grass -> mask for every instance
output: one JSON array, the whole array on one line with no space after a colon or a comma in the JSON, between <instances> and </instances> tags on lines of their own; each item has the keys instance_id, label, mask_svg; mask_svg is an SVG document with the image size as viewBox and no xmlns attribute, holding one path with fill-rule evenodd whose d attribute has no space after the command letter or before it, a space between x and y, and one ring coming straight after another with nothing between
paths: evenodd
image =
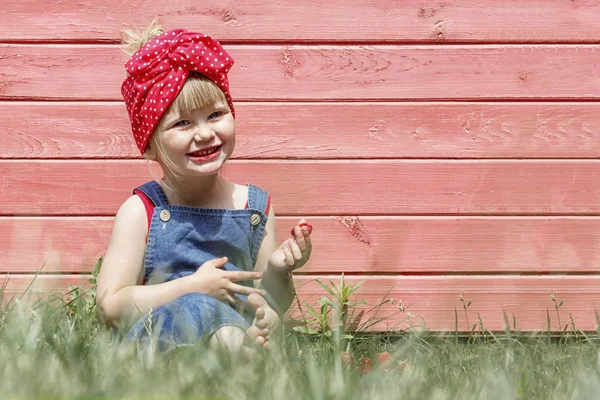
<instances>
[{"instance_id":1,"label":"grass","mask_svg":"<svg viewBox=\"0 0 600 400\"><path fill-rule=\"evenodd\" d=\"M398 332L381 335L347 332L345 327L353 322L350 311L359 303L349 302L353 287L344 285L343 281L338 285L331 283L323 288L330 302L322 300L309 311L305 304L304 329L287 330L279 350L258 358L251 364L211 350L201 345L179 349L166 354L159 354L151 348L143 350L100 324L89 296L76 287L71 290L72 299L54 298L32 304L25 296L0 308L0 399L205 399L283 399L514 399L595 399L600 391L600 343L597 337L566 329L557 336L515 336L509 332L501 336L482 329L473 330L465 337L456 335L436 336L406 332ZM377 354L388 351L394 357L382 364L377 363ZM341 352L350 352L356 361L346 364L342 359Z\"/></svg>"}]
</instances>

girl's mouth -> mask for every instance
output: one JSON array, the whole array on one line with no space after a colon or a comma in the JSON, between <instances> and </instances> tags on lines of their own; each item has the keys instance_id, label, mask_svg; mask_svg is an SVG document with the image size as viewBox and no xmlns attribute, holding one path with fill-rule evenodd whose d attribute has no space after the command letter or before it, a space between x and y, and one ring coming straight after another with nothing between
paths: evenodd
<instances>
[{"instance_id":1,"label":"girl's mouth","mask_svg":"<svg viewBox=\"0 0 600 400\"><path fill-rule=\"evenodd\" d=\"M194 161L207 161L216 158L220 155L221 145L217 146L214 146L210 148L197 151L192 153L188 153L187 156Z\"/></svg>"}]
</instances>

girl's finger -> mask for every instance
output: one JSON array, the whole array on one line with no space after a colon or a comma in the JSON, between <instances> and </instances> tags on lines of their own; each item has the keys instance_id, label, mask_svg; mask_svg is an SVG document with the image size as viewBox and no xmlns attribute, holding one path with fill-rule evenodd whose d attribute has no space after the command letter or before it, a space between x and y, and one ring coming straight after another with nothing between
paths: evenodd
<instances>
[{"instance_id":1,"label":"girl's finger","mask_svg":"<svg viewBox=\"0 0 600 400\"><path fill-rule=\"evenodd\" d=\"M286 262L287 266L293 266L295 262L294 259L293 255L290 249L290 248L285 247L284 251L286 258Z\"/></svg>"},{"instance_id":2,"label":"girl's finger","mask_svg":"<svg viewBox=\"0 0 600 400\"><path fill-rule=\"evenodd\" d=\"M248 280L254 280L261 279L262 277L262 273L258 272L248 271L224 271L224 276L228 279L233 282L235 281Z\"/></svg>"},{"instance_id":3,"label":"girl's finger","mask_svg":"<svg viewBox=\"0 0 600 400\"><path fill-rule=\"evenodd\" d=\"M303 226L301 230L302 236L305 237L309 237L311 233L310 229L308 227L304 226Z\"/></svg>"},{"instance_id":4,"label":"girl's finger","mask_svg":"<svg viewBox=\"0 0 600 400\"><path fill-rule=\"evenodd\" d=\"M257 288L245 286L237 284L231 283L232 284L228 285L227 289L230 293L234 293L246 295L250 295L250 294L254 293L258 294L262 296L266 296L266 291Z\"/></svg>"},{"instance_id":5,"label":"girl's finger","mask_svg":"<svg viewBox=\"0 0 600 400\"><path fill-rule=\"evenodd\" d=\"M223 300L230 305L235 307L236 305L236 301L234 297L229 292L223 296Z\"/></svg>"},{"instance_id":6,"label":"girl's finger","mask_svg":"<svg viewBox=\"0 0 600 400\"><path fill-rule=\"evenodd\" d=\"M290 244L290 246L293 256L295 260L299 260L302 259L302 252L300 249L298 244L294 242Z\"/></svg>"},{"instance_id":7,"label":"girl's finger","mask_svg":"<svg viewBox=\"0 0 600 400\"><path fill-rule=\"evenodd\" d=\"M305 239L306 249L309 253L311 252L312 248L312 242L310 236L307 236Z\"/></svg>"},{"instance_id":8,"label":"girl's finger","mask_svg":"<svg viewBox=\"0 0 600 400\"><path fill-rule=\"evenodd\" d=\"M294 235L293 235L297 241L300 237L304 237L303 236L302 230L298 225L294 227Z\"/></svg>"},{"instance_id":9,"label":"girl's finger","mask_svg":"<svg viewBox=\"0 0 600 400\"><path fill-rule=\"evenodd\" d=\"M305 236L301 235L300 237L296 239L296 242L301 251L303 252L306 250L307 246Z\"/></svg>"}]
</instances>

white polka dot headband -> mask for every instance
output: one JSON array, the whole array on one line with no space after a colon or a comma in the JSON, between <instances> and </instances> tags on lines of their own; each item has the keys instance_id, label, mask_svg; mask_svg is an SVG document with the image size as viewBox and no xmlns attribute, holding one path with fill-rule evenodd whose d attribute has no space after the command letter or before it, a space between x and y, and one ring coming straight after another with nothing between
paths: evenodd
<instances>
[{"instance_id":1,"label":"white polka dot headband","mask_svg":"<svg viewBox=\"0 0 600 400\"><path fill-rule=\"evenodd\" d=\"M195 32L189 32L183 29L174 29L154 38L137 51L125 65L129 74L122 84L121 90L129 115L135 142L143 155L150 137L166 110L182 89L190 71L197 71L218 85L225 95L232 113L235 117L234 109L229 91L227 74L234 62L230 55L223 49L219 42L209 36Z\"/></svg>"}]
</instances>

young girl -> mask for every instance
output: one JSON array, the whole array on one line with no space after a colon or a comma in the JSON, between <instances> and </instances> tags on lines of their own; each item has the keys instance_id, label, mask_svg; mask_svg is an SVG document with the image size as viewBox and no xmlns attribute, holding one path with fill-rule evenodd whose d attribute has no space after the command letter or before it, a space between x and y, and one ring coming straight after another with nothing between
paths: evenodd
<instances>
[{"instance_id":1,"label":"young girl","mask_svg":"<svg viewBox=\"0 0 600 400\"><path fill-rule=\"evenodd\" d=\"M163 170L163 179L138 186L118 210L111 240L104 259L97 286L97 301L101 315L109 325L129 329L128 336L135 340L147 340L150 325L161 349L193 344L206 339L211 347L225 347L237 352L256 344L268 349L270 335L279 324L279 317L291 304L294 294L291 272L307 263L311 253L310 225L303 218L293 229L292 237L277 245L274 207L267 192L253 185L240 185L224 179L219 172L233 153L235 145L235 114L229 90L227 74L233 63L232 58L216 40L205 34L178 29L165 32L153 24L140 36L127 32L126 43L129 54L135 52L126 64L128 74L122 85L122 92L130 119L134 139L142 154L159 163Z\"/></svg>"}]
</instances>

